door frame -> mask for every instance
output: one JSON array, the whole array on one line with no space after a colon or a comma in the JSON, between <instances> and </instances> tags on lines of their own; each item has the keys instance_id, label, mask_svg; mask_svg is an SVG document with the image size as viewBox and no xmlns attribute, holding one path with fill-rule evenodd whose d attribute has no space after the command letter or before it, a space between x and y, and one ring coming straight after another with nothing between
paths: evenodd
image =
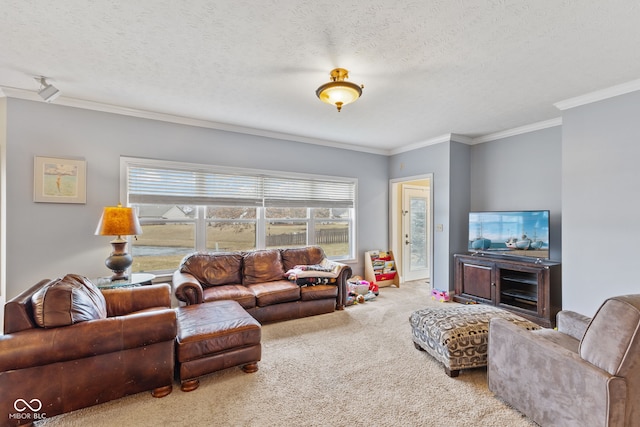
<instances>
[{"instance_id":1,"label":"door frame","mask_svg":"<svg viewBox=\"0 0 640 427\"><path fill-rule=\"evenodd\" d=\"M396 262L396 268L403 265L402 260L398 258L402 256L401 242L402 232L401 208L402 196L401 186L407 184L415 185L417 181L429 180L429 214L430 220L428 225L429 235L428 249L429 251L429 277L433 279L433 235L434 229L433 186L433 172L428 174L392 179L389 180L389 236L390 248L394 255ZM399 283L404 283L404 273L402 269L398 269L399 279Z\"/></svg>"}]
</instances>

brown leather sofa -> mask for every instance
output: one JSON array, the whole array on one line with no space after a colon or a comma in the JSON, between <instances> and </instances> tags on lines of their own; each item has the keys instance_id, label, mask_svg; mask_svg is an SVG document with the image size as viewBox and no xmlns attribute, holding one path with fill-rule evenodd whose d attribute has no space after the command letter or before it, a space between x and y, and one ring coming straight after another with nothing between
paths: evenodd
<instances>
[{"instance_id":1,"label":"brown leather sofa","mask_svg":"<svg viewBox=\"0 0 640 427\"><path fill-rule=\"evenodd\" d=\"M82 276L68 275L61 279L43 280L5 304L4 335L0 336L0 425L29 424L37 420L112 400L127 395L150 390L155 397L163 397L171 392L174 372L176 325L176 313L171 307L169 285L162 285L106 290L102 292Z\"/></svg>"},{"instance_id":2,"label":"brown leather sofa","mask_svg":"<svg viewBox=\"0 0 640 427\"><path fill-rule=\"evenodd\" d=\"M306 286L286 278L284 274L295 266L304 265L317 265L327 261L323 248L316 246L310 246L301 248L260 250L228 253L194 253L186 256L173 276L173 285L176 298L188 305L212 301L235 300L260 323L292 319L331 312L344 309L347 295L347 280L352 274L351 267L345 264L333 262L337 276L334 283Z\"/></svg>"}]
</instances>

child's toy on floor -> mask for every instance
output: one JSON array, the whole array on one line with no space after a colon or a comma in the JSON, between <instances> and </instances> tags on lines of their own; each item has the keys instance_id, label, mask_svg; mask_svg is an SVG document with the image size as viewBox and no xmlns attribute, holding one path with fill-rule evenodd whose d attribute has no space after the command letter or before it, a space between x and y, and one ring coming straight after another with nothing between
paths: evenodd
<instances>
[{"instance_id":1,"label":"child's toy on floor","mask_svg":"<svg viewBox=\"0 0 640 427\"><path fill-rule=\"evenodd\" d=\"M363 296L365 301L369 301L375 299L377 295L372 291L370 290Z\"/></svg>"},{"instance_id":2,"label":"child's toy on floor","mask_svg":"<svg viewBox=\"0 0 640 427\"><path fill-rule=\"evenodd\" d=\"M433 288L431 292L431 296L432 300L437 300L441 302L448 302L450 299L449 293L450 292L442 290Z\"/></svg>"},{"instance_id":3,"label":"child's toy on floor","mask_svg":"<svg viewBox=\"0 0 640 427\"><path fill-rule=\"evenodd\" d=\"M366 302L375 299L378 294L378 287L375 283L371 283L363 279L359 276L354 276L347 280L348 287L347 306Z\"/></svg>"},{"instance_id":4,"label":"child's toy on floor","mask_svg":"<svg viewBox=\"0 0 640 427\"><path fill-rule=\"evenodd\" d=\"M369 291L373 293L376 296L380 295L379 294L379 287L376 283L372 282L371 282L369 287Z\"/></svg>"},{"instance_id":5,"label":"child's toy on floor","mask_svg":"<svg viewBox=\"0 0 640 427\"><path fill-rule=\"evenodd\" d=\"M366 302L365 295L359 295L351 294L347 296L347 301L346 305L348 306Z\"/></svg>"}]
</instances>

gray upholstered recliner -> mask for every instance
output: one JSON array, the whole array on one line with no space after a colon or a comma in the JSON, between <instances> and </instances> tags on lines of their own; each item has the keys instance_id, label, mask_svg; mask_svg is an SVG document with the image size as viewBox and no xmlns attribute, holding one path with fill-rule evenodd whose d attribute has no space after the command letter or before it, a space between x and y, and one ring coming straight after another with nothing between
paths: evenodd
<instances>
[{"instance_id":1,"label":"gray upholstered recliner","mask_svg":"<svg viewBox=\"0 0 640 427\"><path fill-rule=\"evenodd\" d=\"M492 392L542 426L640 426L640 295L627 295L607 299L592 319L570 311L561 311L557 317L557 330L546 329L531 331L516 326L501 319L491 319L489 331L488 364L488 386Z\"/></svg>"}]
</instances>

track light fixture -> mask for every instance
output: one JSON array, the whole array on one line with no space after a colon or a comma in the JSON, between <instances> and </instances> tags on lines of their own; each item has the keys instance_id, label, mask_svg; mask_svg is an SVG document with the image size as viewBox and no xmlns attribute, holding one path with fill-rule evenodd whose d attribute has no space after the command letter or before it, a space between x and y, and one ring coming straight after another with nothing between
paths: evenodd
<instances>
[{"instance_id":1,"label":"track light fixture","mask_svg":"<svg viewBox=\"0 0 640 427\"><path fill-rule=\"evenodd\" d=\"M39 82L41 86L39 92L38 90L38 95L46 102L51 102L59 96L61 92L57 88L50 84L46 82L46 78L41 76L34 78Z\"/></svg>"},{"instance_id":2,"label":"track light fixture","mask_svg":"<svg viewBox=\"0 0 640 427\"><path fill-rule=\"evenodd\" d=\"M348 77L348 70L341 68L337 68L330 71L331 81L322 85L316 90L316 94L319 99L324 102L336 106L339 113L343 106L353 102L359 98L362 94L363 85L358 86L357 84L345 81Z\"/></svg>"}]
</instances>

